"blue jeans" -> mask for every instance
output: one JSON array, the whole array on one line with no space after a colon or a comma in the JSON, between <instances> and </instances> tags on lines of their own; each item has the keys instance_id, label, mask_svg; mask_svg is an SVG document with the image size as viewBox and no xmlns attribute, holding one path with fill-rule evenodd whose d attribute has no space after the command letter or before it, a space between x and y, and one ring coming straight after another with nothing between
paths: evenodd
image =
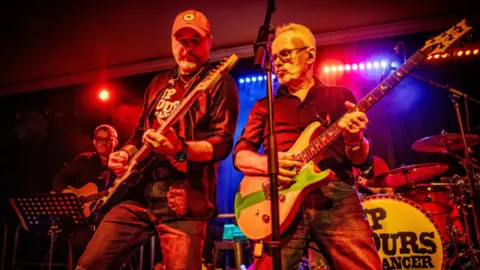
<instances>
[{"instance_id":1,"label":"blue jeans","mask_svg":"<svg viewBox=\"0 0 480 270\"><path fill-rule=\"evenodd\" d=\"M326 263L331 269L360 269L364 270L377 269L382 269L380 258L373 239L373 231L363 213L363 209L355 189L343 181L335 181L329 183L321 189L315 190L305 199L299 212L293 222L281 236L281 249L282 270L299 269L301 261L305 251L308 236L317 244ZM262 257L254 261L254 269L272 269L272 263L268 249Z\"/></svg>"},{"instance_id":2,"label":"blue jeans","mask_svg":"<svg viewBox=\"0 0 480 270\"><path fill-rule=\"evenodd\" d=\"M78 270L89 269L120 269L124 262L129 259L136 249L145 243L154 233L158 233L160 240L160 244L166 269L201 269L202 256L202 252L206 235L206 221L191 220L167 222L161 222L152 215L147 208L133 203L124 202L115 206L106 214L80 259L76 269Z\"/></svg>"}]
</instances>

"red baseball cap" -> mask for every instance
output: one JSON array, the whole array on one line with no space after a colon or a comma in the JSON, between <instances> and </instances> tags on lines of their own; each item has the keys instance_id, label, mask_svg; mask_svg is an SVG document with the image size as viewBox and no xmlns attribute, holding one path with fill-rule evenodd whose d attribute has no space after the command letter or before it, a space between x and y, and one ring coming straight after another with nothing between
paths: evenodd
<instances>
[{"instance_id":1,"label":"red baseball cap","mask_svg":"<svg viewBox=\"0 0 480 270\"><path fill-rule=\"evenodd\" d=\"M198 32L202 36L208 35L206 34L211 35L211 31L210 24L208 20L204 14L198 11L194 10L187 10L177 15L174 22L172 29L172 36L179 30L186 27L191 28Z\"/></svg>"}]
</instances>

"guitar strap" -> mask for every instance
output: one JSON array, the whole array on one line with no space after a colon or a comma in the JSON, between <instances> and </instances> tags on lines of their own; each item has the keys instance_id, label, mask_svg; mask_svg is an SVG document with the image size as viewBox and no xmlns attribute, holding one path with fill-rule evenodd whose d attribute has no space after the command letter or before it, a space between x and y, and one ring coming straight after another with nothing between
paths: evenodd
<instances>
[{"instance_id":1,"label":"guitar strap","mask_svg":"<svg viewBox=\"0 0 480 270\"><path fill-rule=\"evenodd\" d=\"M178 67L175 67L167 76L163 78L162 82L160 82L160 86L161 90L158 91L155 97L152 101L148 106L148 108L146 116L145 121L149 121L150 117L153 112L153 110L158 102L161 95L167 88L171 87L175 87L175 81L179 79ZM199 82L203 79L208 72L212 68L210 64L207 63L204 67L202 67L201 71L195 75L191 82L187 85L185 90L180 100L183 100L188 93L197 86ZM152 126L153 129L158 129L159 125L158 121L153 121Z\"/></svg>"}]
</instances>

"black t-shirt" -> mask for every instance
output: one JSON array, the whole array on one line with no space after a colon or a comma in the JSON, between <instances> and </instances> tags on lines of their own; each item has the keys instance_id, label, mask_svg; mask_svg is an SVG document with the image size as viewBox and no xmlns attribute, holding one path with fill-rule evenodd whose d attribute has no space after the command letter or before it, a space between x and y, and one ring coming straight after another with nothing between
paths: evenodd
<instances>
[{"instance_id":1,"label":"black t-shirt","mask_svg":"<svg viewBox=\"0 0 480 270\"><path fill-rule=\"evenodd\" d=\"M99 191L105 190L108 184L108 178L111 177L107 166L102 165L101 159L97 152L87 152L79 155L56 174L53 181L53 190L56 192L60 192L69 186L76 188L80 188L87 183L92 182L96 184Z\"/></svg>"},{"instance_id":2,"label":"black t-shirt","mask_svg":"<svg viewBox=\"0 0 480 270\"><path fill-rule=\"evenodd\" d=\"M154 113L150 116L153 123L156 118L158 122L166 119L179 104L185 92L185 90L181 82L177 80L174 86L169 87L160 93L157 103L154 109Z\"/></svg>"}]
</instances>

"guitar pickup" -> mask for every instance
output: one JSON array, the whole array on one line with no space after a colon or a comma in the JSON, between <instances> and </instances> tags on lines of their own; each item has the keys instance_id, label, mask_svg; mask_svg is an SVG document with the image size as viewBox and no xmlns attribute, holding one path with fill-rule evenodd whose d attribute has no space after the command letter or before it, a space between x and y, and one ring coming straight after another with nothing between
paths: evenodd
<instances>
[{"instance_id":1,"label":"guitar pickup","mask_svg":"<svg viewBox=\"0 0 480 270\"><path fill-rule=\"evenodd\" d=\"M270 187L270 183L266 181L262 183L262 188L265 195L266 200L270 200L271 198Z\"/></svg>"}]
</instances>

